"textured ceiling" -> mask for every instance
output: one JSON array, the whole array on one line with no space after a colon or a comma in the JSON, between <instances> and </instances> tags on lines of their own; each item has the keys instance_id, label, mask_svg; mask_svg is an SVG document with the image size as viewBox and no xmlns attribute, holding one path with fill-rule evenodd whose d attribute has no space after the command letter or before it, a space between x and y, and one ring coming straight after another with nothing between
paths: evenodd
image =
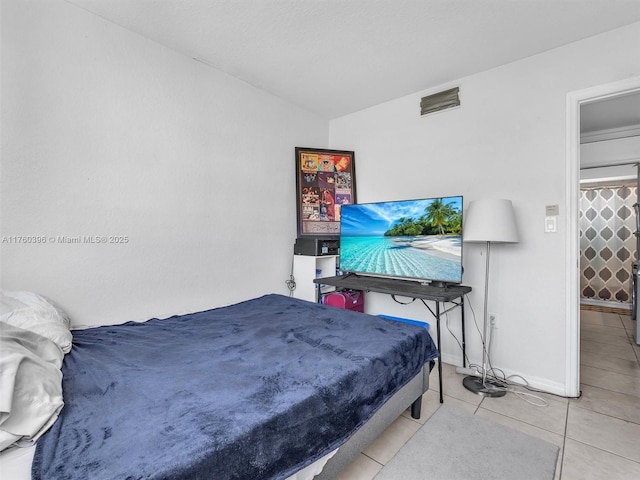
<instances>
[{"instance_id":1,"label":"textured ceiling","mask_svg":"<svg viewBox=\"0 0 640 480\"><path fill-rule=\"evenodd\" d=\"M329 119L337 117L476 73L640 20L640 0L66 0L115 23Z\"/></svg>"}]
</instances>

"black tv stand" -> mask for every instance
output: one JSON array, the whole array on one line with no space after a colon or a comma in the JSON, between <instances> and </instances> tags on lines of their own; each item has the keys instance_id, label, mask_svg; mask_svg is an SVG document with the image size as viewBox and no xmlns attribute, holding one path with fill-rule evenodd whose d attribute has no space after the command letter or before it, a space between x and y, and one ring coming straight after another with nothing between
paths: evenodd
<instances>
[{"instance_id":1,"label":"black tv stand","mask_svg":"<svg viewBox=\"0 0 640 480\"><path fill-rule=\"evenodd\" d=\"M427 283L422 283L415 281L383 277L379 277L364 275L360 275L353 273L331 277L317 278L312 281L317 284L329 285L344 289L354 289L373 292L390 294L441 302L449 302L456 299L461 298L472 290L469 286L441 282L441 284Z\"/></svg>"},{"instance_id":2,"label":"black tv stand","mask_svg":"<svg viewBox=\"0 0 640 480\"><path fill-rule=\"evenodd\" d=\"M360 277L357 273L353 272L348 272L340 276L342 278L354 277L358 278Z\"/></svg>"},{"instance_id":3,"label":"black tv stand","mask_svg":"<svg viewBox=\"0 0 640 480\"><path fill-rule=\"evenodd\" d=\"M472 291L472 287L455 284L447 284L443 282L424 284L414 281L399 279L350 274L314 279L314 283L334 286L338 289L351 289L408 297L421 300L436 320L437 339L436 343L439 350L441 345L440 321L441 315L457 307L461 307L462 341L463 364L466 368L466 357L464 307L464 295ZM441 359L438 359L438 365L440 396L440 403L443 403L442 372ZM423 300L435 301L435 312L427 303ZM441 310L445 303L454 304L447 309Z\"/></svg>"}]
</instances>

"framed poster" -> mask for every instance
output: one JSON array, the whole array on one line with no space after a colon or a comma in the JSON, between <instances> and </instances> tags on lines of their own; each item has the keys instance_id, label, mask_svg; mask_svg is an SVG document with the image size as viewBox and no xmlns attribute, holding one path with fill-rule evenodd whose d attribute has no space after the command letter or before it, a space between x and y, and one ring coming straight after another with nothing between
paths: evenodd
<instances>
[{"instance_id":1,"label":"framed poster","mask_svg":"<svg viewBox=\"0 0 640 480\"><path fill-rule=\"evenodd\" d=\"M354 151L346 151L295 147L296 160L297 214L297 223L298 237L338 238L340 234L340 205L356 203Z\"/></svg>"}]
</instances>

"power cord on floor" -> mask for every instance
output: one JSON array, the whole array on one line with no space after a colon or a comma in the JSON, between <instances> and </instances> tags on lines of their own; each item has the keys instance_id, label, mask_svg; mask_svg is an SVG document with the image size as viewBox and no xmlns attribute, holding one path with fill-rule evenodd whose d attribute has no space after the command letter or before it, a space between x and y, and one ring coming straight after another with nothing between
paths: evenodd
<instances>
[{"instance_id":1,"label":"power cord on floor","mask_svg":"<svg viewBox=\"0 0 640 480\"><path fill-rule=\"evenodd\" d=\"M285 281L285 283L289 291L289 296L293 296L293 293L296 288L296 284L294 274L293 276L294 264L294 257L292 257L291 267L289 279Z\"/></svg>"},{"instance_id":2,"label":"power cord on floor","mask_svg":"<svg viewBox=\"0 0 640 480\"><path fill-rule=\"evenodd\" d=\"M490 342L487 351L487 357L491 369L488 371L487 378L501 385L496 389L504 389L505 391L513 393L529 403L536 406L548 406L548 403L542 397L518 390L514 387L510 387L508 378L514 377L522 378L526 384L525 388L529 388L527 380L517 374L505 379L504 373L503 371L502 379L490 373L495 370L490 363ZM469 369L475 371L476 375L481 377L482 367L471 363L465 351L464 353L465 359ZM462 351L464 351L461 343L450 327L449 317L448 313L445 313L445 326L449 332L456 341ZM472 307L470 306L478 332L480 333ZM535 399L533 402L525 397L529 396ZM483 349L484 347L484 340L483 342Z\"/></svg>"},{"instance_id":3,"label":"power cord on floor","mask_svg":"<svg viewBox=\"0 0 640 480\"><path fill-rule=\"evenodd\" d=\"M465 293L466 304L468 304L471 311L474 323L481 339L483 348L486 352L487 361L489 368L486 373L486 378L491 380L500 385L497 389L502 389L507 392L513 393L521 399L532 405L540 407L546 407L550 404L540 396L517 389L516 387L523 387L530 391L538 393L547 393L531 387L526 379L520 375L511 375L507 377L503 371L492 366L490 356L492 331L490 334L488 344L480 331L472 304ZM470 363L465 351L464 355L469 369L474 370L481 376L482 366ZM509 380L513 378L520 378L524 383L518 383ZM454 334L454 336L462 351L462 346ZM448 324L448 317L446 324L451 333ZM501 375L495 375L498 371Z\"/></svg>"},{"instance_id":4,"label":"power cord on floor","mask_svg":"<svg viewBox=\"0 0 640 480\"><path fill-rule=\"evenodd\" d=\"M515 387L522 387L533 392L546 393L531 387L526 379L520 375L514 375L506 376L502 370L491 367L486 376L499 384L508 392L513 393L520 398L530 404L540 407L546 407L550 405L544 398L518 389ZM512 378L517 378L521 379L523 383L511 381ZM500 376L496 375L495 372L500 372Z\"/></svg>"}]
</instances>

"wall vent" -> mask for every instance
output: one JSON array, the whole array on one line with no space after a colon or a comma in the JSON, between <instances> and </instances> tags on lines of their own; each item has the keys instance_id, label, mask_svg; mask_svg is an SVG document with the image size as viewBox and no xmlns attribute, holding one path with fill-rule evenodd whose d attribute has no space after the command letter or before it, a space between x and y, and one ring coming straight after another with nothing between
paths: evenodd
<instances>
[{"instance_id":1,"label":"wall vent","mask_svg":"<svg viewBox=\"0 0 640 480\"><path fill-rule=\"evenodd\" d=\"M454 88L424 97L422 97L420 105L421 111L421 115L425 115L460 106L459 87Z\"/></svg>"}]
</instances>

